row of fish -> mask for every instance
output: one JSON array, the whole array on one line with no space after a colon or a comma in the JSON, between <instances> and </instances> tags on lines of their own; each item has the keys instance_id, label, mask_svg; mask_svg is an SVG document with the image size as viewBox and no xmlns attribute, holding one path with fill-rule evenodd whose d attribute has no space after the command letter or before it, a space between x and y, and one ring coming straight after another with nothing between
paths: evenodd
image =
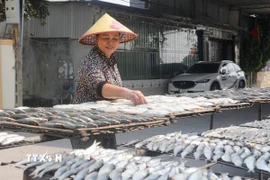
<instances>
[{"instance_id":1,"label":"row of fish","mask_svg":"<svg viewBox=\"0 0 270 180\"><path fill-rule=\"evenodd\" d=\"M79 104L75 104L55 105L54 108L57 109L74 109L78 110L93 109L109 113L115 113L134 114L138 115L142 114L152 116L168 116L172 114L181 113L189 111L203 110L212 109L219 105L226 104L234 104L239 102L228 98L215 98L209 99L201 97L192 98L190 97L180 97L165 95L153 95L151 96L146 96L146 100L148 101L148 104L144 104L135 106L128 100L123 99L119 99L112 101L102 101L90 102Z\"/></svg>"},{"instance_id":2,"label":"row of fish","mask_svg":"<svg viewBox=\"0 0 270 180\"><path fill-rule=\"evenodd\" d=\"M45 127L54 128L63 128L67 129L86 128L93 128L107 126L125 124L136 123L151 122L159 119L151 116L143 115L142 116L136 115L137 116L116 113L112 114L113 113L106 113L95 110L80 110L60 109L62 110L51 108L38 108L23 107L19 108L15 108L14 110L0 110L0 121L13 122L25 124Z\"/></svg>"},{"instance_id":3,"label":"row of fish","mask_svg":"<svg viewBox=\"0 0 270 180\"><path fill-rule=\"evenodd\" d=\"M208 92L204 93L216 93L221 96L217 98L213 97L205 97L201 95L191 95L185 94L188 96L164 95L159 95L145 96L149 104L145 104L134 106L130 101L123 99L118 99L111 101L102 101L90 102L78 104L56 105L52 108L37 108L21 107L13 109L1 110L0 113L0 121L16 122L33 125L39 125L47 127L75 129L76 128L92 128L111 125L121 124L125 124L133 122L144 122L152 119L148 117L159 116L169 116L173 114L180 114L188 111L205 110L212 110L218 106L226 104L234 104L242 102L234 99L234 93L240 93L240 91L226 90L228 91ZM242 93L247 95L248 89L244 89ZM126 117L127 114L135 114L135 116ZM46 123L52 120L57 120L52 123ZM269 91L264 90L265 95Z\"/></svg>"},{"instance_id":4,"label":"row of fish","mask_svg":"<svg viewBox=\"0 0 270 180\"><path fill-rule=\"evenodd\" d=\"M205 159L213 162L222 161L232 163L236 166L241 167L247 167L249 171L254 172L255 168L269 172L270 172L270 164L268 160L270 159L270 146L250 143L249 144L238 141L234 141L222 139L213 138L211 139L206 137L200 136L195 133L187 134L183 134L180 132L176 132L165 135L157 135L146 139L142 141L135 140L127 143L126 142L125 146L135 146L135 148L145 148L151 151L157 151L163 153L167 153L172 154L175 156L179 156L183 158L188 157L193 157L198 160L199 159Z\"/></svg>"},{"instance_id":5,"label":"row of fish","mask_svg":"<svg viewBox=\"0 0 270 180\"><path fill-rule=\"evenodd\" d=\"M197 93L188 93L176 95L178 96L193 97L191 98L198 97L203 97L211 99L214 98L229 98L238 101L246 102L247 101L258 100L260 99L265 100L270 99L270 88L246 88L242 89L230 89L224 90L208 91Z\"/></svg>"},{"instance_id":6,"label":"row of fish","mask_svg":"<svg viewBox=\"0 0 270 180\"><path fill-rule=\"evenodd\" d=\"M25 138L26 137L16 134L9 134L5 132L0 132L0 142L1 146L11 145L9 144L11 144L20 142L24 140Z\"/></svg>"},{"instance_id":7,"label":"row of fish","mask_svg":"<svg viewBox=\"0 0 270 180\"><path fill-rule=\"evenodd\" d=\"M255 143L260 144L265 144L270 145L270 140L269 142L270 136L270 131L266 129L261 129L250 127L246 127L241 125L239 126L233 126L221 128L219 128L207 131L203 133L203 136L211 138L222 138L226 139L235 140L235 141L239 140L243 142Z\"/></svg>"},{"instance_id":8,"label":"row of fish","mask_svg":"<svg viewBox=\"0 0 270 180\"><path fill-rule=\"evenodd\" d=\"M257 128L259 129L270 130L270 117L267 117L267 119L259 120L255 120L255 121L242 124L239 126L246 127Z\"/></svg>"},{"instance_id":9,"label":"row of fish","mask_svg":"<svg viewBox=\"0 0 270 180\"><path fill-rule=\"evenodd\" d=\"M17 163L16 166L25 165L25 169L35 167L35 170L29 175L40 178L46 173L53 172L53 176L51 180L55 179L62 180L66 178L73 178L73 180L83 180L81 179L90 180L127 180L129 179L136 180L200 180L206 179L213 180L240 180L245 179L238 176L230 178L227 173L224 173L219 176L212 172L212 171L205 168L195 167L185 167L184 162L170 161L163 161L159 159L147 156L134 156L124 150L103 149L98 144L100 143L95 143L87 149L75 150L68 154L66 153L62 153L63 157L63 161L59 162L55 162L51 161L47 162L42 162L38 161L32 163L25 159Z\"/></svg>"}]
</instances>

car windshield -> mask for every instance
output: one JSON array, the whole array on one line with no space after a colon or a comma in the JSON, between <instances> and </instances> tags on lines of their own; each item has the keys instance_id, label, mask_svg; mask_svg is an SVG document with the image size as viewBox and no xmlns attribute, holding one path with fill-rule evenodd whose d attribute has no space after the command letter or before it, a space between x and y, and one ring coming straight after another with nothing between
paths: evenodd
<instances>
[{"instance_id":1,"label":"car windshield","mask_svg":"<svg viewBox=\"0 0 270 180\"><path fill-rule=\"evenodd\" d=\"M217 63L198 63L193 65L185 72L188 73L217 73L219 68L219 65L221 64Z\"/></svg>"}]
</instances>

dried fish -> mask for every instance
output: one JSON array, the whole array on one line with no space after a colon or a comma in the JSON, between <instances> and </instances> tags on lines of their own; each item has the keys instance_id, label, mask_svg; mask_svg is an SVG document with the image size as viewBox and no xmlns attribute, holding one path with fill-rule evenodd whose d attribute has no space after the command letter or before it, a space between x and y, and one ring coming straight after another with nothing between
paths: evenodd
<instances>
[{"instance_id":1,"label":"dried fish","mask_svg":"<svg viewBox=\"0 0 270 180\"><path fill-rule=\"evenodd\" d=\"M17 119L30 118L31 116L27 114L13 114L9 116L12 117L10 118Z\"/></svg>"},{"instance_id":2,"label":"dried fish","mask_svg":"<svg viewBox=\"0 0 270 180\"><path fill-rule=\"evenodd\" d=\"M121 175L124 170L124 168L116 168L110 172L109 175L110 179L115 179L120 175Z\"/></svg>"},{"instance_id":3,"label":"dried fish","mask_svg":"<svg viewBox=\"0 0 270 180\"><path fill-rule=\"evenodd\" d=\"M15 122L26 124L30 125L34 125L39 126L40 124L41 123L49 121L47 120L49 119L42 118L28 117L30 118L26 118L16 119Z\"/></svg>"},{"instance_id":4,"label":"dried fish","mask_svg":"<svg viewBox=\"0 0 270 180\"><path fill-rule=\"evenodd\" d=\"M19 137L19 135L17 134L6 134L8 135L4 135L0 136L0 143L2 143L2 142L6 140L4 139L7 139L15 137Z\"/></svg>"},{"instance_id":5,"label":"dried fish","mask_svg":"<svg viewBox=\"0 0 270 180\"><path fill-rule=\"evenodd\" d=\"M187 145L183 143L179 143L181 144L176 145L173 151L174 152L174 156L175 156L179 153L183 151L186 147Z\"/></svg>"},{"instance_id":6,"label":"dried fish","mask_svg":"<svg viewBox=\"0 0 270 180\"><path fill-rule=\"evenodd\" d=\"M10 117L10 114L4 111L5 110L0 110L0 117Z\"/></svg>"},{"instance_id":7,"label":"dried fish","mask_svg":"<svg viewBox=\"0 0 270 180\"><path fill-rule=\"evenodd\" d=\"M184 158L185 158L186 155L193 152L193 151L196 146L197 145L191 144L189 145L185 148L181 154L181 157Z\"/></svg>"},{"instance_id":8,"label":"dried fish","mask_svg":"<svg viewBox=\"0 0 270 180\"><path fill-rule=\"evenodd\" d=\"M249 170L247 171L250 172L254 172L255 165L256 159L254 155L252 155L248 157L244 160L244 162Z\"/></svg>"},{"instance_id":9,"label":"dried fish","mask_svg":"<svg viewBox=\"0 0 270 180\"><path fill-rule=\"evenodd\" d=\"M235 154L234 152L231 156L231 159L235 166L241 167L243 162L243 160L239 155L237 152Z\"/></svg>"},{"instance_id":10,"label":"dried fish","mask_svg":"<svg viewBox=\"0 0 270 180\"><path fill-rule=\"evenodd\" d=\"M95 171L89 174L85 177L85 180L92 180L97 179L98 172Z\"/></svg>"},{"instance_id":11,"label":"dried fish","mask_svg":"<svg viewBox=\"0 0 270 180\"><path fill-rule=\"evenodd\" d=\"M207 144L204 149L203 152L207 160L211 161L213 154L214 146L210 144Z\"/></svg>"},{"instance_id":12,"label":"dried fish","mask_svg":"<svg viewBox=\"0 0 270 180\"><path fill-rule=\"evenodd\" d=\"M15 119L8 117L0 117L0 121L14 122L15 120Z\"/></svg>"},{"instance_id":13,"label":"dried fish","mask_svg":"<svg viewBox=\"0 0 270 180\"><path fill-rule=\"evenodd\" d=\"M6 145L18 142L22 141L26 138L23 136L15 136L13 137L9 137L5 138L2 142L1 140L1 145Z\"/></svg>"},{"instance_id":14,"label":"dried fish","mask_svg":"<svg viewBox=\"0 0 270 180\"><path fill-rule=\"evenodd\" d=\"M266 163L267 158L268 160L270 156L269 156L270 154L268 153L266 153L262 155L257 159L256 163L255 163L257 168L265 171L270 172L270 166L269 168L267 161Z\"/></svg>"},{"instance_id":15,"label":"dried fish","mask_svg":"<svg viewBox=\"0 0 270 180\"><path fill-rule=\"evenodd\" d=\"M99 180L108 179L109 177L109 173L112 172L113 169L115 169L115 165L113 164L112 164L106 163L108 164L103 164L105 165L101 167L98 173L97 180Z\"/></svg>"},{"instance_id":16,"label":"dried fish","mask_svg":"<svg viewBox=\"0 0 270 180\"><path fill-rule=\"evenodd\" d=\"M205 146L206 146L205 143L201 143L201 145L200 143L196 150L193 154L196 160L199 160L201 156L203 153Z\"/></svg>"}]
</instances>

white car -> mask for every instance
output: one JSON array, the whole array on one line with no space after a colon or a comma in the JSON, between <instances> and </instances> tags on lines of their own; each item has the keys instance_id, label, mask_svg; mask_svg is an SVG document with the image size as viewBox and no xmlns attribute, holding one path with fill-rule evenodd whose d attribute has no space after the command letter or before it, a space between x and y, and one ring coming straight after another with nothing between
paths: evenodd
<instances>
[{"instance_id":1,"label":"white car","mask_svg":"<svg viewBox=\"0 0 270 180\"><path fill-rule=\"evenodd\" d=\"M215 90L223 90L231 88L245 88L246 82L245 74L237 64L232 61L228 60L223 60L219 62L205 62L201 61L194 64L184 73L176 76L170 80L168 87L168 93L180 93L195 92L199 92Z\"/></svg>"}]
</instances>

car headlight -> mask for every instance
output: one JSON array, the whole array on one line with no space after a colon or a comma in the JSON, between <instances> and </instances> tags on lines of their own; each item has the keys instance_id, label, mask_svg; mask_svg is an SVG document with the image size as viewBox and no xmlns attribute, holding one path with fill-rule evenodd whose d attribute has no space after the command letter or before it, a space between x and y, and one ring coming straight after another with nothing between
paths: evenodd
<instances>
[{"instance_id":1,"label":"car headlight","mask_svg":"<svg viewBox=\"0 0 270 180\"><path fill-rule=\"evenodd\" d=\"M201 80L195 82L197 83L206 83L210 81L210 79L205 79Z\"/></svg>"}]
</instances>

